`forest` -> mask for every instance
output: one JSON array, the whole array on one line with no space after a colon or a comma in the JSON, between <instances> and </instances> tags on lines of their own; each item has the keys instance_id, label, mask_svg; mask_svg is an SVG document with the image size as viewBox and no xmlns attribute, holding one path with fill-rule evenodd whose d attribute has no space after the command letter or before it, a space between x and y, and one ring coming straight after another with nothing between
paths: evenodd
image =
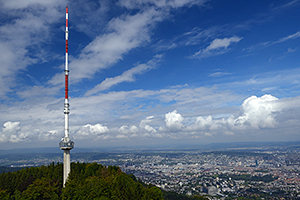
<instances>
[{"instance_id":1,"label":"forest","mask_svg":"<svg viewBox=\"0 0 300 200\"><path fill-rule=\"evenodd\" d=\"M189 197L183 195L175 194L171 192L165 192L154 186L150 185L146 185L139 181L132 175L128 175L122 171L118 166L105 166L95 163L71 163L71 172L64 188L62 184L63 164L59 163L55 164L54 162L47 166L24 168L14 172L3 172L0 176L0 199L6 200L15 199L13 200L24 199L49 199L54 200L58 199L69 200L83 199L114 200L152 200L175 199L205 199L199 196Z\"/></svg>"}]
</instances>

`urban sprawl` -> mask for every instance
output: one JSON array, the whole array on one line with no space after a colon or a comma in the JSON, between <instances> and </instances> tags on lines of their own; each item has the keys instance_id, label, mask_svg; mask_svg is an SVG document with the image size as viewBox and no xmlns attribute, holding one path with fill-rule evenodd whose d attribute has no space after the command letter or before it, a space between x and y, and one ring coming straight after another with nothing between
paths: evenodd
<instances>
[{"instance_id":1,"label":"urban sprawl","mask_svg":"<svg viewBox=\"0 0 300 200\"><path fill-rule=\"evenodd\" d=\"M103 165L117 165L125 172L129 174L133 174L137 179L145 183L154 185L164 190L171 191L187 195L200 195L208 197L210 199L227 199L239 197L256 198L260 199L272 197L274 199L300 199L300 179L299 175L300 167L300 159L299 152L259 151L241 151L237 150L231 151L226 151L204 152L178 152L134 153L121 153L107 154L99 156L93 154L93 156L78 156L73 158L72 162L96 162ZM46 159L38 160L34 159L35 165L39 165L50 161ZM12 167L34 165L27 160L27 164L23 165L15 163ZM61 162L60 158L54 162Z\"/></svg>"}]
</instances>

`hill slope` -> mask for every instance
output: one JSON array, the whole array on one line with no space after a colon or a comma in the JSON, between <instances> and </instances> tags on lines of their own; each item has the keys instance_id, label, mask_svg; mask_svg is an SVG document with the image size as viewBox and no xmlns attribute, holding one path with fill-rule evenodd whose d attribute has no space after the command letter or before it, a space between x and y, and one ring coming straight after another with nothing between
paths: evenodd
<instances>
[{"instance_id":1,"label":"hill slope","mask_svg":"<svg viewBox=\"0 0 300 200\"><path fill-rule=\"evenodd\" d=\"M141 183L137 182L133 178L121 171L119 167L113 166L106 167L96 163L72 163L70 176L65 188L62 187L62 177L63 165L51 163L51 165L38 167L27 168L14 172L2 173L0 176L0 199L8 199L12 198L17 199L99 199L103 200L108 199L130 199L134 200L139 199L155 199L159 200L163 198L162 192L159 188L151 186L144 187Z\"/></svg>"},{"instance_id":2,"label":"hill slope","mask_svg":"<svg viewBox=\"0 0 300 200\"><path fill-rule=\"evenodd\" d=\"M189 197L170 192L164 192L152 185L146 185L136 180L134 176L122 172L120 168L116 166L108 166L108 167L95 163L71 163L71 172L65 188L62 187L63 164L59 163L55 164L53 163L47 166L24 168L18 171L4 173L0 174L0 199L47 199L51 200L62 199L74 200L78 199L121 200L157 200L168 199L179 200L192 199ZM195 199L200 199L199 197L195 197Z\"/></svg>"}]
</instances>

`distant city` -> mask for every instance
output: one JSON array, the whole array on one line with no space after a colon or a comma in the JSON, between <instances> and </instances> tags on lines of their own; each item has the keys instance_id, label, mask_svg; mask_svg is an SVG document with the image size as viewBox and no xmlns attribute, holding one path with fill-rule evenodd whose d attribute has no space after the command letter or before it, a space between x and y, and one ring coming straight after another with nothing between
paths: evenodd
<instances>
[{"instance_id":1,"label":"distant city","mask_svg":"<svg viewBox=\"0 0 300 200\"><path fill-rule=\"evenodd\" d=\"M128 151L115 149L110 151L92 150L83 149L73 153L71 157L71 162L95 162L104 165L113 165L120 166L123 171L129 174L133 174L136 178L145 183L154 185L164 190L171 191L190 196L193 195L205 195L213 199L228 199L238 197L278 198L291 199L300 199L300 178L299 174L300 168L300 142L285 143L244 143L212 145L208 148L188 149L134 150ZM7 155L5 151L0 151L0 165L3 167L11 167L11 169L17 169L21 167L28 167L46 165L63 161L62 153L51 153L51 150L43 150L36 153L31 152L25 153L16 152Z\"/></svg>"}]
</instances>

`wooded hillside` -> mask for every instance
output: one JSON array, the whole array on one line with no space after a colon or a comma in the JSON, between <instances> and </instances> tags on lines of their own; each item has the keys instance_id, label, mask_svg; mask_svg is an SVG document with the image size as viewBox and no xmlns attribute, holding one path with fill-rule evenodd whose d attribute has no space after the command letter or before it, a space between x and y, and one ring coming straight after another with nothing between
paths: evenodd
<instances>
[{"instance_id":1,"label":"wooded hillside","mask_svg":"<svg viewBox=\"0 0 300 200\"><path fill-rule=\"evenodd\" d=\"M97 199L106 200L110 199L121 200L135 200L139 199L146 200L150 199L159 200L163 199L162 191L158 188L153 186L143 186L140 182L136 181L134 176L128 175L121 171L119 167L113 166L106 167L96 163L72 163L70 176L65 188L62 187L62 181L63 165L53 163L48 166L46 166L27 168L14 172L2 173L0 176L0 199L49 199L53 200L58 199L70 199L74 200L79 199Z\"/></svg>"},{"instance_id":2,"label":"wooded hillside","mask_svg":"<svg viewBox=\"0 0 300 200\"><path fill-rule=\"evenodd\" d=\"M139 181L132 175L128 175L122 171L118 166L108 166L108 167L95 163L71 163L71 171L68 181L64 189L62 186L63 164L59 163L55 164L54 162L47 166L24 168L18 171L10 172L0 174L0 200L23 200L32 199L37 200L44 199L55 200L59 199L68 200L90 199L107 200L161 200L165 199L176 200L207 199L201 196L195 196L191 197L173 192L162 191L157 187L150 185L146 185Z\"/></svg>"}]
</instances>

